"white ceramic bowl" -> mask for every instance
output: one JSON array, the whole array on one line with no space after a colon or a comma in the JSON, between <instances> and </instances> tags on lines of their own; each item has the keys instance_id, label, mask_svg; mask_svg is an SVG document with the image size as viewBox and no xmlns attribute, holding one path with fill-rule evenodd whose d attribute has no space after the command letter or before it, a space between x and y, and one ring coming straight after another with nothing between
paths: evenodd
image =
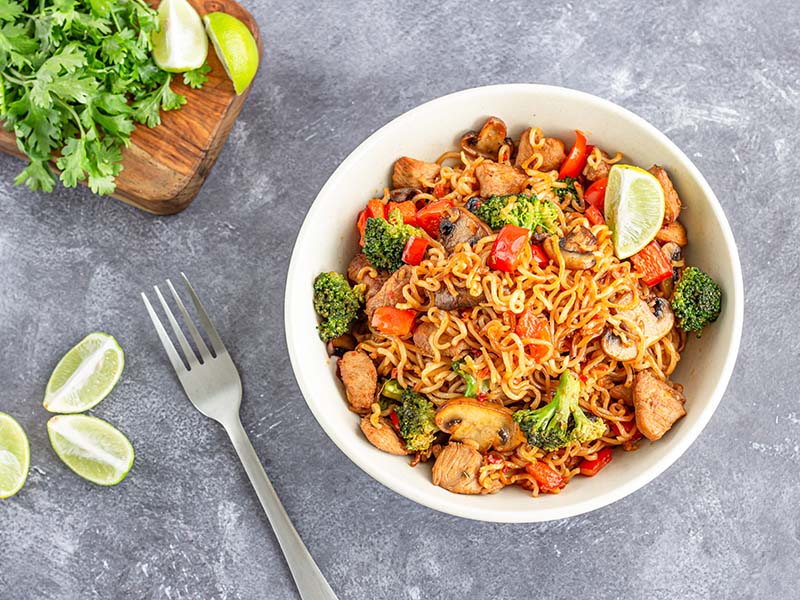
<instances>
[{"instance_id":1,"label":"white ceramic bowl","mask_svg":"<svg viewBox=\"0 0 800 600\"><path fill-rule=\"evenodd\" d=\"M613 103L582 92L557 87L514 83L466 90L428 102L391 121L358 146L330 177L311 207L297 239L288 273L285 301L285 328L291 361L302 393L319 423L344 454L375 479L400 494L430 508L461 517L495 522L535 522L569 517L605 506L641 488L677 460L702 431L721 400L736 360L743 317L743 288L739 259L732 234L719 203L703 176L680 149L648 122ZM673 379L685 387L687 413L662 440L652 444L644 440L638 452L615 452L613 462L594 478L577 477L559 494L534 498L516 485L492 495L468 496L451 493L431 484L430 464L409 468L407 458L388 455L370 445L359 430L357 415L349 411L334 366L316 332L317 319L312 304L312 281L319 272L333 270L343 272L357 248L355 220L368 199L389 183L392 164L402 154L431 161L447 150L456 147L465 130L477 129L490 114L504 119L513 138L531 124L570 143L577 128L588 133L590 141L609 151L623 151L627 162L648 167L655 162L666 167L687 209L680 216L689 233L688 263L701 267L717 280L724 292L722 316L697 339L691 338Z\"/></svg>"}]
</instances>

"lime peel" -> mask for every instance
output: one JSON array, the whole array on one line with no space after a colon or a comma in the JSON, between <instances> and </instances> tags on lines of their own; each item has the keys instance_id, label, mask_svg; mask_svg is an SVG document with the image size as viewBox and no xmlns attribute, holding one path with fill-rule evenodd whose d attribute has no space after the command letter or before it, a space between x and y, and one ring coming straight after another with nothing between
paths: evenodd
<instances>
[{"instance_id":1,"label":"lime peel","mask_svg":"<svg viewBox=\"0 0 800 600\"><path fill-rule=\"evenodd\" d=\"M14 495L24 486L30 468L30 448L28 438L20 424L13 417L0 411L0 499L8 498Z\"/></svg>"},{"instance_id":2,"label":"lime peel","mask_svg":"<svg viewBox=\"0 0 800 600\"><path fill-rule=\"evenodd\" d=\"M605 198L604 216L606 223L611 231L616 254L619 259L629 258L641 250L654 239L663 223L665 208L664 190L656 177L644 169L631 165L615 164L610 169Z\"/></svg>"},{"instance_id":3,"label":"lime peel","mask_svg":"<svg viewBox=\"0 0 800 600\"><path fill-rule=\"evenodd\" d=\"M256 74L259 64L259 53L258 46L252 33L245 23L233 16L222 12L213 12L202 17L206 30L217 55L234 87L236 94L240 95L248 88Z\"/></svg>"},{"instance_id":4,"label":"lime peel","mask_svg":"<svg viewBox=\"0 0 800 600\"><path fill-rule=\"evenodd\" d=\"M66 353L56 366L47 384L43 405L46 410L57 413L72 413L83 412L95 406L107 396L115 386L124 368L124 352L113 336L100 332L95 332L88 335Z\"/></svg>"},{"instance_id":5,"label":"lime peel","mask_svg":"<svg viewBox=\"0 0 800 600\"><path fill-rule=\"evenodd\" d=\"M120 483L126 476L132 467L134 459L134 449L127 437L111 424L95 417L84 415L58 415L50 419L47 424L49 438L55 453L71 470L81 477L98 485L111 486Z\"/></svg>"}]
</instances>

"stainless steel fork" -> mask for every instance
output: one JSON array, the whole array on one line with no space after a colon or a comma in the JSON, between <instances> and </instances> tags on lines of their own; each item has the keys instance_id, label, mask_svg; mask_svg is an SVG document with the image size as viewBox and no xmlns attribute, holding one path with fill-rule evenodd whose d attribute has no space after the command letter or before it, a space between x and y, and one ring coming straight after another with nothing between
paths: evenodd
<instances>
[{"instance_id":1,"label":"stainless steel fork","mask_svg":"<svg viewBox=\"0 0 800 600\"><path fill-rule=\"evenodd\" d=\"M241 423L239 413L242 394L241 380L237 369L196 293L185 275L181 273L205 333L213 349L212 355L170 280L165 280L198 352L192 348L158 287L154 285L154 290L183 352L183 359L176 349L146 295L142 293L142 298L164 348L185 392L195 407L203 414L221 424L227 432L274 531L301 596L302 600L337 600L335 595L302 541L275 492Z\"/></svg>"}]
</instances>

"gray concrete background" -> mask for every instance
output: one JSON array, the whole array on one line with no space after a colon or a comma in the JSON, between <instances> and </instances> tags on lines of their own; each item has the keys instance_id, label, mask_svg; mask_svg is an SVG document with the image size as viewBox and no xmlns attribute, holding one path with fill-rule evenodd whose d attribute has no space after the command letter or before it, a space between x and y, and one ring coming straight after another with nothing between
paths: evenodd
<instances>
[{"instance_id":1,"label":"gray concrete background","mask_svg":"<svg viewBox=\"0 0 800 600\"><path fill-rule=\"evenodd\" d=\"M194 204L179 216L159 219L80 189L41 195L11 186L21 162L0 156L0 409L17 416L32 440L32 471L21 494L0 504L0 597L11 599L57 598L280 599L297 597L276 543L222 430L194 411L179 390L136 293L184 268L203 293L245 380L243 421L290 515L341 599L714 598L796 598L800 544L800 424L797 325L798 227L797 158L800 99L800 10L795 0L759 2L688 1L661 3L628 0L562 3L496 2L288 2L246 1L264 30L264 65L223 154ZM570 520L534 525L481 524L438 514L395 495L366 476L332 445L305 406L287 361L282 322L283 285L292 243L315 194L339 162L369 133L412 106L453 91L483 84L524 81L566 85L618 102L661 128L694 160L719 195L739 245L746 287L745 328L739 360L727 394L703 435L673 467L644 489L605 509ZM131 437L137 452L135 468L121 486L103 490L81 480L60 464L48 445L41 399L48 375L62 352L93 329L113 333L128 353L121 384L93 413L116 424Z\"/></svg>"}]
</instances>

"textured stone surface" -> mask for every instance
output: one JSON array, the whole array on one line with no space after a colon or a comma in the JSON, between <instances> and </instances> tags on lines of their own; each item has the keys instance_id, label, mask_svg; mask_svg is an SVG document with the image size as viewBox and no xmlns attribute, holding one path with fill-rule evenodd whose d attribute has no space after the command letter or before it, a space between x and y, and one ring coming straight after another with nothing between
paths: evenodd
<instances>
[{"instance_id":1,"label":"textured stone surface","mask_svg":"<svg viewBox=\"0 0 800 600\"><path fill-rule=\"evenodd\" d=\"M222 431L188 405L158 346L136 293L184 268L205 294L219 328L242 371L246 391L242 419L292 519L341 599L542 598L796 598L800 480L800 425L796 291L798 270L797 121L800 108L800 13L796 1L556 2L536 8L529 2L324 2L247 2L264 29L266 61L229 142L195 204L177 217L156 218L79 189L39 195L11 186L21 162L0 156L0 409L16 415L30 436L33 451L30 479L17 498L0 502L0 596L11 599L166 598L296 598L293 586L269 527ZM585 90L620 103L663 129L696 163L720 197L739 244L746 285L745 329L738 364L724 401L701 437L673 467L646 488L607 508L574 519L537 525L484 524L443 516L398 497L363 474L330 443L305 406L286 359L282 322L282 291L291 245L314 195L341 159L379 125L421 102L468 86L517 81L547 82ZM48 375L62 352L91 330L111 331L127 351L127 366L119 387L93 413L118 425L137 446L136 466L122 486L104 490L83 482L62 466L48 446L41 400Z\"/></svg>"}]
</instances>

